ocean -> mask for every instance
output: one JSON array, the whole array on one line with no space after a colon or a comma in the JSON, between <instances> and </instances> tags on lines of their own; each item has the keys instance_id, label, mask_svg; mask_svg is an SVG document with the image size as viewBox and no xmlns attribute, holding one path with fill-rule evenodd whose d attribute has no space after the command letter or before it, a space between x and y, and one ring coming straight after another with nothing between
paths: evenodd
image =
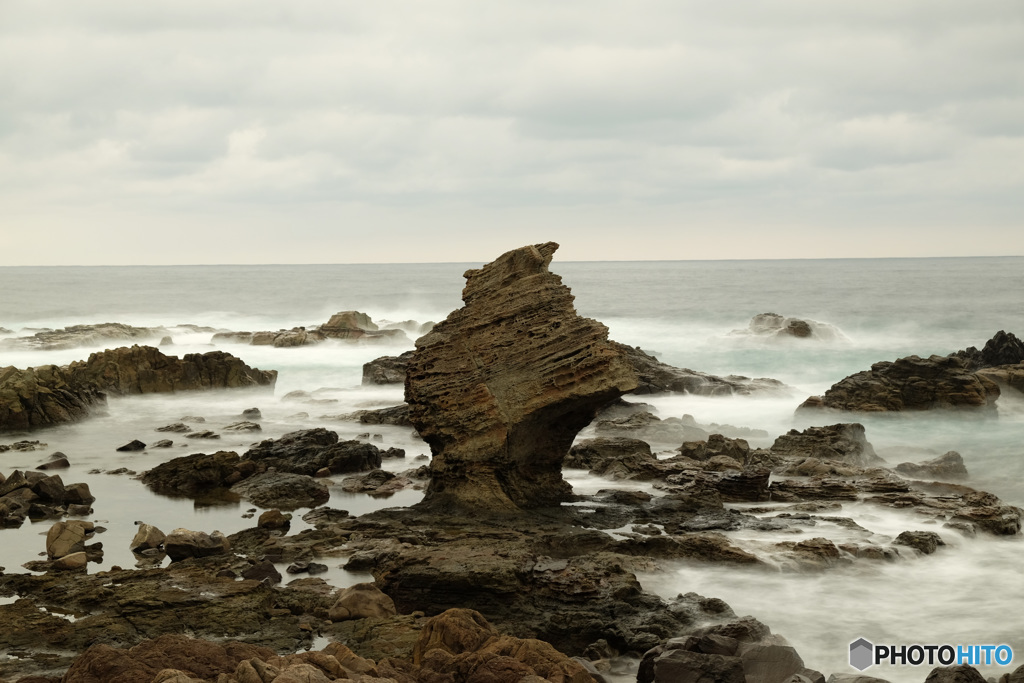
<instances>
[{"instance_id":1,"label":"ocean","mask_svg":"<svg viewBox=\"0 0 1024 683\"><path fill-rule=\"evenodd\" d=\"M701 423L722 423L765 430L771 437L750 439L752 446L766 446L786 430L820 424L823 418L794 413L799 402L875 362L910 355L944 354L985 343L998 329L1024 335L1024 258L864 259L760 261L559 262L550 267L572 288L579 313L606 323L613 339L648 350L669 364L710 373L776 378L795 388L792 396L711 398L680 395L641 397L664 417L691 414ZM385 461L387 469L413 468L412 458L430 451L408 428L367 426L331 418L360 409L400 404L402 387L360 387L362 363L413 348L410 341L393 345L323 344L295 349L229 344L219 346L254 366L280 371L275 392L242 391L151 395L111 400L106 414L75 424L36 431L27 437L46 442L45 451L0 453L0 472L35 467L54 451L66 453L73 466L60 474L66 482L86 481L96 496L93 519L103 528L104 561L88 571L135 564L127 545L139 520L168 531L177 527L231 533L252 525L248 504L208 505L153 495L129 474L108 474L122 467L138 474L171 457L213 448L244 452L252 442L302 428L325 425L346 439L371 430L408 453L405 461ZM1020 538L966 537L904 514L856 502L843 510L883 541L907 529L938 530L949 545L933 555L885 563L859 562L826 572L752 571L721 566L661 563L661 570L640 577L646 588L668 598L690 591L724 599L740 614L752 614L791 642L810 667L828 673L854 673L847 663L847 644L861 636L873 642L1009 644L1024 663L1024 588L1018 578L1024 554ZM12 331L106 322L169 327L175 344L161 350L175 355L212 350L211 334L178 327L185 324L251 331L320 325L337 311L360 310L378 321L439 321L459 305L464 271L482 264L450 264L118 267L0 267L0 327ZM993 492L1009 504L1024 506L1024 399L1003 393L996 416L981 419L943 413L843 417L862 422L876 451L891 463L923 460L956 449L970 472L969 486ZM130 440L164 438L153 430L187 415L204 415L210 428L226 425L251 406L261 409L263 430L257 437L224 433L218 443L191 443L133 455L114 450ZM754 315L767 312L827 323L840 331L832 340L770 339L741 334ZM40 556L49 520L0 531L0 564L11 571ZM15 350L0 347L0 366L28 367L83 359L98 348ZM409 490L382 501L336 490L329 504L355 513L416 502L422 493ZM866 673L898 682L924 680L928 667L875 667ZM580 471L566 476L581 493L614 485ZM326 578L339 586L369 579L340 569L334 561ZM733 532L734 541L755 551L770 538L752 532ZM302 389L327 402L310 406L281 400L288 392ZM981 666L986 676L1012 670ZM1 445L27 436L3 434ZM305 528L296 515L292 533ZM827 533L810 528L808 537Z\"/></svg>"}]
</instances>

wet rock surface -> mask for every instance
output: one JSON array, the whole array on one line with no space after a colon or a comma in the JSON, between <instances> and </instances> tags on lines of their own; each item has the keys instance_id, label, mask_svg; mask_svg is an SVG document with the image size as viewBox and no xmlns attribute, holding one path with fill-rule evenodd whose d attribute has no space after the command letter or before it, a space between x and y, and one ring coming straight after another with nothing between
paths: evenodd
<instances>
[{"instance_id":1,"label":"wet rock surface","mask_svg":"<svg viewBox=\"0 0 1024 683\"><path fill-rule=\"evenodd\" d=\"M76 361L67 366L43 366L22 370L12 367L0 368L0 431L21 430L81 420L88 416L94 407L105 405L107 394L126 395L221 388L273 386L277 375L276 371L262 371L250 367L236 357L220 351L213 351L203 354L186 354L182 359L165 355L154 347L132 346L92 353L86 361Z\"/></svg>"},{"instance_id":2,"label":"wet rock surface","mask_svg":"<svg viewBox=\"0 0 1024 683\"><path fill-rule=\"evenodd\" d=\"M386 356L380 357L363 365L362 376L362 385L404 384L407 369L414 352L409 351L397 356Z\"/></svg>"},{"instance_id":3,"label":"wet rock surface","mask_svg":"<svg viewBox=\"0 0 1024 683\"><path fill-rule=\"evenodd\" d=\"M44 350L57 350L91 346L98 346L114 342L127 342L156 339L166 336L168 332L165 328L136 327L120 323L93 324L75 325L55 330L44 330L36 332L32 335L6 339L0 342L0 346L11 348L28 348Z\"/></svg>"},{"instance_id":4,"label":"wet rock surface","mask_svg":"<svg viewBox=\"0 0 1024 683\"><path fill-rule=\"evenodd\" d=\"M774 313L762 313L754 316L745 330L734 330L731 334L735 336L748 336L777 339L794 339L826 341L846 340L845 335L833 325L816 321L784 316Z\"/></svg>"},{"instance_id":5,"label":"wet rock surface","mask_svg":"<svg viewBox=\"0 0 1024 683\"><path fill-rule=\"evenodd\" d=\"M801 406L801 410L826 408L855 412L876 412L926 410L936 408L993 409L1000 394L1000 384L1020 390L1024 385L1024 376L1021 372L1021 364L1024 360L1024 343L1011 333L1000 331L979 351L975 346L946 356L933 355L925 359L915 355L896 360L875 363L870 370L851 375L835 384L822 396L809 397Z\"/></svg>"},{"instance_id":6,"label":"wet rock surface","mask_svg":"<svg viewBox=\"0 0 1024 683\"><path fill-rule=\"evenodd\" d=\"M561 464L577 432L591 422L599 409L638 384L624 356L607 341L607 327L576 314L569 289L547 268L558 245L547 243L510 251L480 269L467 271L462 306L418 340L407 371L405 390L410 420L432 449L431 478L424 505L508 510L556 504L570 495L561 473Z\"/></svg>"},{"instance_id":7,"label":"wet rock surface","mask_svg":"<svg viewBox=\"0 0 1024 683\"><path fill-rule=\"evenodd\" d=\"M338 433L322 428L317 428L288 433L276 440L265 440L245 453L244 459L259 464L261 468L272 467L280 471L312 475L325 468L334 473L344 473L368 471L380 467L382 460L382 451L374 445L354 440L339 441Z\"/></svg>"},{"instance_id":8,"label":"wet rock surface","mask_svg":"<svg viewBox=\"0 0 1024 683\"><path fill-rule=\"evenodd\" d=\"M760 378L754 379L736 375L722 377L668 365L640 349L616 342L611 342L614 347L625 356L638 377L638 386L630 393L639 394L651 394L665 392L685 393L708 396L761 395L789 396L793 391L780 381L768 378Z\"/></svg>"}]
</instances>

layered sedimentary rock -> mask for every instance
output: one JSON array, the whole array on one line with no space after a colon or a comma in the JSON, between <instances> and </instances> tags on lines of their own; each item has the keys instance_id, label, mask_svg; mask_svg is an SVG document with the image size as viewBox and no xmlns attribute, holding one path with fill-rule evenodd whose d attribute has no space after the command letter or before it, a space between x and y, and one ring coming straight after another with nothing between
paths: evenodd
<instances>
[{"instance_id":1,"label":"layered sedimentary rock","mask_svg":"<svg viewBox=\"0 0 1024 683\"><path fill-rule=\"evenodd\" d=\"M0 431L26 429L79 420L87 416L93 406L105 404L106 394L123 395L203 389L272 386L276 382L277 371L262 371L251 367L232 355L218 351L201 354L187 354L182 358L167 356L154 347L132 346L92 353L86 361L76 361L67 366L48 365L22 370L12 367L0 368Z\"/></svg>"},{"instance_id":2,"label":"layered sedimentary rock","mask_svg":"<svg viewBox=\"0 0 1024 683\"><path fill-rule=\"evenodd\" d=\"M571 489L561 476L562 461L578 431L587 425L604 405L637 386L636 377L625 356L608 341L606 326L576 314L570 290L547 268L558 244L546 243L513 250L480 269L467 271L462 306L418 341L407 371L405 390L410 420L432 449L431 482L424 500L424 505L468 507L474 509L509 510L555 504L566 498Z\"/></svg>"}]
</instances>

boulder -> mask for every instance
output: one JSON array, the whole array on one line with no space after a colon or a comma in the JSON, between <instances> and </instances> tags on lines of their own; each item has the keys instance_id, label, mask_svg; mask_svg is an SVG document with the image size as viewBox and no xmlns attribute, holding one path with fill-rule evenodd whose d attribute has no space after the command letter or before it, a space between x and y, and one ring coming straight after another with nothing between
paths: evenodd
<instances>
[{"instance_id":1,"label":"boulder","mask_svg":"<svg viewBox=\"0 0 1024 683\"><path fill-rule=\"evenodd\" d=\"M915 355L890 362L886 361L875 363L870 369L849 376L834 385L821 397L811 397L801 404L800 409L827 408L855 412L913 411L940 408L993 409L1000 394L999 387L995 382L972 371L966 361L956 356L932 356L923 359Z\"/></svg>"},{"instance_id":2,"label":"boulder","mask_svg":"<svg viewBox=\"0 0 1024 683\"><path fill-rule=\"evenodd\" d=\"M564 683L593 683L594 679L583 665L558 651L548 643L534 639L523 639L501 635L480 613L467 609L451 609L430 619L424 626L413 650L413 661L422 671L455 674L455 680L530 683L537 681L560 681Z\"/></svg>"},{"instance_id":3,"label":"boulder","mask_svg":"<svg viewBox=\"0 0 1024 683\"><path fill-rule=\"evenodd\" d=\"M329 491L324 484L310 476L284 472L269 471L248 478L233 486L231 490L256 505L266 508L279 508L285 510L307 507L311 508L325 503L330 497Z\"/></svg>"},{"instance_id":4,"label":"boulder","mask_svg":"<svg viewBox=\"0 0 1024 683\"><path fill-rule=\"evenodd\" d=\"M160 464L143 474L141 481L153 491L165 495L179 495L193 496L206 491L229 486L244 477L255 472L256 468L253 464L244 465L236 452L220 451L212 454L198 453L186 456L181 456Z\"/></svg>"},{"instance_id":5,"label":"boulder","mask_svg":"<svg viewBox=\"0 0 1024 683\"><path fill-rule=\"evenodd\" d=\"M137 452L145 450L146 444L138 440L134 440L117 448L116 451L121 452Z\"/></svg>"},{"instance_id":6,"label":"boulder","mask_svg":"<svg viewBox=\"0 0 1024 683\"><path fill-rule=\"evenodd\" d=\"M968 474L961 455L955 451L950 451L940 457L918 463L902 463L896 466L894 470L903 475L916 478L929 478L943 480L955 480L967 478Z\"/></svg>"},{"instance_id":7,"label":"boulder","mask_svg":"<svg viewBox=\"0 0 1024 683\"><path fill-rule=\"evenodd\" d=\"M64 498L64 502L70 506L77 505L89 505L95 501L95 497L91 493L89 486L85 483L73 483L65 487ZM69 514L73 514L70 507L69 508Z\"/></svg>"},{"instance_id":8,"label":"boulder","mask_svg":"<svg viewBox=\"0 0 1024 683\"><path fill-rule=\"evenodd\" d=\"M877 455L873 447L866 439L864 426L858 423L843 423L820 427L810 427L802 431L792 430L776 439L770 450L773 455L794 458L814 458L820 460L833 460L860 467L870 467L884 464L884 460Z\"/></svg>"},{"instance_id":9,"label":"boulder","mask_svg":"<svg viewBox=\"0 0 1024 683\"><path fill-rule=\"evenodd\" d=\"M731 439L720 434L711 434L704 440L683 443L679 450L681 455L696 460L706 461L719 456L727 456L742 465L746 461L750 451L749 443L743 439Z\"/></svg>"},{"instance_id":10,"label":"boulder","mask_svg":"<svg viewBox=\"0 0 1024 683\"><path fill-rule=\"evenodd\" d=\"M244 421L234 422L222 428L227 431L246 432L262 431L260 424L246 420Z\"/></svg>"},{"instance_id":11,"label":"boulder","mask_svg":"<svg viewBox=\"0 0 1024 683\"><path fill-rule=\"evenodd\" d=\"M164 544L166 537L164 533L154 526L141 522L135 522L138 526L137 532L130 543L130 549L136 553L151 549L156 549L160 547Z\"/></svg>"},{"instance_id":12,"label":"boulder","mask_svg":"<svg viewBox=\"0 0 1024 683\"><path fill-rule=\"evenodd\" d=\"M812 339L822 341L842 340L846 337L833 325L810 320L788 317L773 313L764 313L753 316L746 330L734 330L731 335L743 335L779 339Z\"/></svg>"},{"instance_id":13,"label":"boulder","mask_svg":"<svg viewBox=\"0 0 1024 683\"><path fill-rule=\"evenodd\" d=\"M939 534L929 531L904 531L897 536L893 543L895 545L909 546L919 551L924 554L931 554L935 552L939 546L946 545Z\"/></svg>"},{"instance_id":14,"label":"boulder","mask_svg":"<svg viewBox=\"0 0 1024 683\"><path fill-rule=\"evenodd\" d=\"M199 558L230 553L230 543L226 537L217 530L209 534L203 532L179 528L167 535L164 541L165 551L172 561L178 561L189 558Z\"/></svg>"},{"instance_id":15,"label":"boulder","mask_svg":"<svg viewBox=\"0 0 1024 683\"><path fill-rule=\"evenodd\" d=\"M585 469L595 474L616 478L637 479L651 479L662 473L657 469L658 462L651 450L650 445L641 440L624 437L600 437L582 441L571 448L563 463L563 467Z\"/></svg>"},{"instance_id":16,"label":"boulder","mask_svg":"<svg viewBox=\"0 0 1024 683\"><path fill-rule=\"evenodd\" d=\"M36 469L45 471L59 469L66 469L70 467L70 464L66 456L60 452L55 452L50 456L50 460L37 466Z\"/></svg>"},{"instance_id":17,"label":"boulder","mask_svg":"<svg viewBox=\"0 0 1024 683\"><path fill-rule=\"evenodd\" d=\"M257 527L272 530L282 530L287 531L290 527L292 515L288 513L283 513L278 509L271 509L263 512L259 517L257 523Z\"/></svg>"},{"instance_id":18,"label":"boulder","mask_svg":"<svg viewBox=\"0 0 1024 683\"><path fill-rule=\"evenodd\" d=\"M329 618L334 621L339 621L353 619L361 619L370 617L379 618L385 618L397 614L393 600L381 591L372 583L360 583L343 589L329 612Z\"/></svg>"},{"instance_id":19,"label":"boulder","mask_svg":"<svg viewBox=\"0 0 1024 683\"><path fill-rule=\"evenodd\" d=\"M263 418L261 412L258 408L255 407L243 410L241 416L246 420L259 420Z\"/></svg>"},{"instance_id":20,"label":"boulder","mask_svg":"<svg viewBox=\"0 0 1024 683\"><path fill-rule=\"evenodd\" d=\"M77 520L69 520L55 523L47 532L46 543L46 551L48 559L57 559L74 553L85 552L85 541L92 536L94 529L94 523Z\"/></svg>"},{"instance_id":21,"label":"boulder","mask_svg":"<svg viewBox=\"0 0 1024 683\"><path fill-rule=\"evenodd\" d=\"M162 432L183 433L192 431L191 427L183 422L179 422L156 428L155 431Z\"/></svg>"},{"instance_id":22,"label":"boulder","mask_svg":"<svg viewBox=\"0 0 1024 683\"><path fill-rule=\"evenodd\" d=\"M337 433L321 428L316 428L288 433L275 440L265 440L245 453L244 459L258 464L262 467L274 467L279 471L300 474L313 475L325 467L334 473L342 473L368 471L380 467L382 460L381 450L374 445L353 440L339 441Z\"/></svg>"},{"instance_id":23,"label":"boulder","mask_svg":"<svg viewBox=\"0 0 1024 683\"><path fill-rule=\"evenodd\" d=\"M408 351L398 356L383 356L364 364L362 371L362 385L404 384L408 364L414 352Z\"/></svg>"},{"instance_id":24,"label":"boulder","mask_svg":"<svg viewBox=\"0 0 1024 683\"><path fill-rule=\"evenodd\" d=\"M569 496L571 489L561 476L562 462L576 434L592 421L600 408L637 385L637 379L626 358L607 341L607 327L576 314L569 289L547 268L558 245L548 243L512 250L484 267L465 272L464 305L418 340L406 374L405 396L411 422L432 449L431 480L423 505L509 511L557 504Z\"/></svg>"},{"instance_id":25,"label":"boulder","mask_svg":"<svg viewBox=\"0 0 1024 683\"><path fill-rule=\"evenodd\" d=\"M252 580L261 581L271 585L280 583L283 577L271 561L264 559L243 570L241 574L243 578Z\"/></svg>"},{"instance_id":26,"label":"boulder","mask_svg":"<svg viewBox=\"0 0 1024 683\"><path fill-rule=\"evenodd\" d=\"M58 571L75 571L85 569L89 561L88 553L84 551L78 551L56 558L50 565L50 569Z\"/></svg>"}]
</instances>

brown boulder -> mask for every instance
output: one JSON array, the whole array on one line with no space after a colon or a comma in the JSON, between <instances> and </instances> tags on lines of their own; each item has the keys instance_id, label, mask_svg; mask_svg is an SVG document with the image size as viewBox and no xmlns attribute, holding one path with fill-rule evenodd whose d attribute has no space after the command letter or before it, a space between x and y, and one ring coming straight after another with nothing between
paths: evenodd
<instances>
[{"instance_id":1,"label":"brown boulder","mask_svg":"<svg viewBox=\"0 0 1024 683\"><path fill-rule=\"evenodd\" d=\"M180 635L165 635L141 643L129 649L117 649L104 644L93 645L77 658L62 679L62 683L136 683L152 681L161 671L172 669L200 679L216 679L220 673L233 673L241 661L257 658L268 661L275 653L267 648L235 642L216 643Z\"/></svg>"},{"instance_id":2,"label":"brown boulder","mask_svg":"<svg viewBox=\"0 0 1024 683\"><path fill-rule=\"evenodd\" d=\"M519 683L528 676L537 676L544 680L572 683L593 683L594 679L580 663L559 652L548 643L534 639L521 639L502 635L478 612L467 609L451 609L427 621L413 650L414 663L426 670L457 673L459 680Z\"/></svg>"},{"instance_id":3,"label":"brown boulder","mask_svg":"<svg viewBox=\"0 0 1024 683\"><path fill-rule=\"evenodd\" d=\"M55 523L47 532L46 543L46 550L48 559L57 559L75 553L83 552L85 548L85 541L92 535L94 527L93 523L77 520L69 520Z\"/></svg>"},{"instance_id":4,"label":"brown boulder","mask_svg":"<svg viewBox=\"0 0 1024 683\"><path fill-rule=\"evenodd\" d=\"M636 377L625 357L608 342L606 326L576 314L570 290L547 268L558 245L547 243L510 251L484 267L465 272L464 305L418 340L407 373L405 391L410 420L432 449L431 480L423 505L467 507L476 510L511 510L557 504L569 496L571 489L561 476L562 462L576 434L592 421L600 408L637 385Z\"/></svg>"},{"instance_id":5,"label":"brown boulder","mask_svg":"<svg viewBox=\"0 0 1024 683\"><path fill-rule=\"evenodd\" d=\"M368 618L368 617L385 618L397 614L393 600L381 591L372 583L359 583L342 590L338 598L329 611L329 618L333 621Z\"/></svg>"}]
</instances>

